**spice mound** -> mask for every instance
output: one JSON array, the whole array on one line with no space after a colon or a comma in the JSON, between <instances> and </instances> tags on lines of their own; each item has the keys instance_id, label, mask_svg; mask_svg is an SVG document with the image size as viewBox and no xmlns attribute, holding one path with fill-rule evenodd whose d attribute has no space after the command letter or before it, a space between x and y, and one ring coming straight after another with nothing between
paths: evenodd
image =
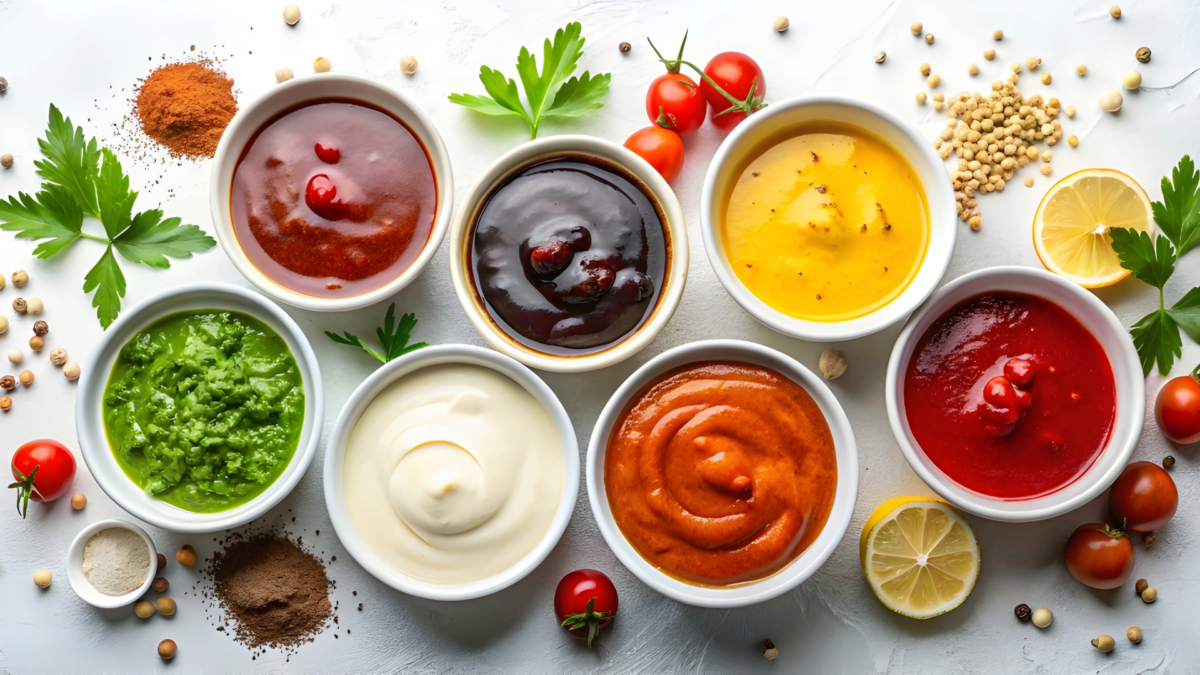
<instances>
[{"instance_id":1,"label":"spice mound","mask_svg":"<svg viewBox=\"0 0 1200 675\"><path fill-rule=\"evenodd\" d=\"M154 71L141 85L137 93L135 111L145 134L169 150L172 155L196 159L213 157L224 130L239 109L233 93L233 80L213 68L214 64L205 62L168 64Z\"/></svg>"},{"instance_id":2,"label":"spice mound","mask_svg":"<svg viewBox=\"0 0 1200 675\"><path fill-rule=\"evenodd\" d=\"M145 582L150 573L151 560L153 556L143 538L134 531L121 527L115 527L102 530L93 535L85 544L81 568L85 577L94 588L105 595L118 596L133 592Z\"/></svg>"},{"instance_id":3,"label":"spice mound","mask_svg":"<svg viewBox=\"0 0 1200 675\"><path fill-rule=\"evenodd\" d=\"M227 614L226 625L230 624L236 639L250 647L288 647L312 641L332 617L333 609L329 597L331 584L321 561L281 534L270 532L242 538L235 535L224 550L214 555L209 572L213 580L215 594Z\"/></svg>"}]
</instances>

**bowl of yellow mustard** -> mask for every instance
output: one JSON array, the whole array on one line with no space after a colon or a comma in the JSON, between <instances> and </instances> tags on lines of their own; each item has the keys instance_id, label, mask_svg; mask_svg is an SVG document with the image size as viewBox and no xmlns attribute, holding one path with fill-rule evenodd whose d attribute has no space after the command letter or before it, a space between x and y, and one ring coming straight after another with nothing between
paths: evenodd
<instances>
[{"instance_id":1,"label":"bowl of yellow mustard","mask_svg":"<svg viewBox=\"0 0 1200 675\"><path fill-rule=\"evenodd\" d=\"M772 104L737 127L720 146L706 176L701 202L701 223L707 255L718 278L733 298L756 319L781 333L813 341L847 340L877 332L905 318L933 292L949 265L957 232L955 201L943 161L913 126L874 104L843 96L805 96Z\"/></svg>"}]
</instances>

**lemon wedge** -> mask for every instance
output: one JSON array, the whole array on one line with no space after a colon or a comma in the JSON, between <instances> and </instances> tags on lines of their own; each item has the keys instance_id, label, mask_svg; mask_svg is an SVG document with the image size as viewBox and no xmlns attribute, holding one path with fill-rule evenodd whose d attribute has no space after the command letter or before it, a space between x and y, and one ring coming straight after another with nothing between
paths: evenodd
<instances>
[{"instance_id":1,"label":"lemon wedge","mask_svg":"<svg viewBox=\"0 0 1200 675\"><path fill-rule=\"evenodd\" d=\"M1154 236L1151 201L1140 185L1125 173L1109 169L1087 169L1069 175L1050 188L1039 205L1033 224L1033 238L1037 255L1047 269L1086 288L1097 288L1114 284L1130 274L1121 264L1111 245L1110 230L1115 227L1144 231Z\"/></svg>"},{"instance_id":2,"label":"lemon wedge","mask_svg":"<svg viewBox=\"0 0 1200 675\"><path fill-rule=\"evenodd\" d=\"M980 552L976 536L964 514L944 501L922 497L897 497L882 504L872 514L864 527L860 542L860 558L866 580L879 600L889 609L909 617L923 619L939 615L958 607L971 593L980 570Z\"/></svg>"}]
</instances>

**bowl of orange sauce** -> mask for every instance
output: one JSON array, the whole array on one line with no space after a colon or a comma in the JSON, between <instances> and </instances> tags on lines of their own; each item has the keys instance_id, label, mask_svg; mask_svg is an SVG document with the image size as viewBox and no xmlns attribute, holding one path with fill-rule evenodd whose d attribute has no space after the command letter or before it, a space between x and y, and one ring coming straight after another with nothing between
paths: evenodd
<instances>
[{"instance_id":1,"label":"bowl of orange sauce","mask_svg":"<svg viewBox=\"0 0 1200 675\"><path fill-rule=\"evenodd\" d=\"M849 97L824 95L802 97L776 103L747 119L720 146L706 175L701 202L701 228L709 261L722 285L747 312L769 327L793 337L821 341L846 340L877 332L903 319L931 294L948 267L957 233L955 202L943 161L915 128L881 107Z\"/></svg>"},{"instance_id":2,"label":"bowl of orange sauce","mask_svg":"<svg viewBox=\"0 0 1200 675\"><path fill-rule=\"evenodd\" d=\"M735 339L694 342L669 350L643 365L613 394L597 421L588 450L586 476L590 504L603 538L625 566L648 585L668 597L690 605L719 608L752 605L788 592L810 577L829 558L847 530L858 492L858 464L855 438L846 414L826 385L802 364L773 349Z\"/></svg>"}]
</instances>

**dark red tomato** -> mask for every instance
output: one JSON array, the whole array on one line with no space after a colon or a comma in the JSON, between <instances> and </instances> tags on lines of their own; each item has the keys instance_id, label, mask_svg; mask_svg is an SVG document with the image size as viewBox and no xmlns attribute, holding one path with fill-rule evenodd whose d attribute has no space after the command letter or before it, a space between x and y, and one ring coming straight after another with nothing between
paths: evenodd
<instances>
[{"instance_id":1,"label":"dark red tomato","mask_svg":"<svg viewBox=\"0 0 1200 675\"><path fill-rule=\"evenodd\" d=\"M609 578L600 571L589 569L582 569L568 573L559 583L555 591L554 608L556 618L571 635L580 638L587 638L589 648L602 629L611 624L618 610L618 598L615 588Z\"/></svg>"},{"instance_id":2,"label":"dark red tomato","mask_svg":"<svg viewBox=\"0 0 1200 675\"><path fill-rule=\"evenodd\" d=\"M1177 509L1178 495L1176 485L1167 471L1158 465L1147 461L1137 461L1128 465L1113 484L1110 491L1110 509L1116 523L1127 530L1137 532L1152 532L1160 528L1170 521Z\"/></svg>"},{"instance_id":3,"label":"dark red tomato","mask_svg":"<svg viewBox=\"0 0 1200 675\"><path fill-rule=\"evenodd\" d=\"M738 101L742 102L742 109L721 113L736 105L704 79L700 84L700 90L712 110L712 119L715 126L724 131L732 130L746 118L748 112L753 112L762 107L762 101L766 94L766 86L763 71L756 62L747 55L737 52L723 52L713 57L704 68L704 73L730 96Z\"/></svg>"},{"instance_id":4,"label":"dark red tomato","mask_svg":"<svg viewBox=\"0 0 1200 675\"><path fill-rule=\"evenodd\" d=\"M29 442L19 447L13 456L11 464L12 474L15 480L9 487L19 489L18 510L24 517L27 513L28 501L49 502L63 495L69 488L76 471L76 462L74 456L66 446L54 440L42 439Z\"/></svg>"},{"instance_id":5,"label":"dark red tomato","mask_svg":"<svg viewBox=\"0 0 1200 675\"><path fill-rule=\"evenodd\" d=\"M1200 366L1189 376L1182 376L1171 379L1160 390L1156 399L1155 409L1156 419L1160 430L1171 440L1177 443L1186 444L1200 442L1200 378Z\"/></svg>"},{"instance_id":6,"label":"dark red tomato","mask_svg":"<svg viewBox=\"0 0 1200 675\"><path fill-rule=\"evenodd\" d=\"M669 182L679 174L684 160L684 147L681 139L676 132L657 126L650 126L636 132L628 138L624 145L649 163Z\"/></svg>"},{"instance_id":7,"label":"dark red tomato","mask_svg":"<svg viewBox=\"0 0 1200 675\"><path fill-rule=\"evenodd\" d=\"M1134 550L1131 540L1127 535L1108 526L1096 523L1089 523L1078 527L1068 540L1065 553L1065 562L1072 575L1083 584L1098 589L1110 589L1118 587L1128 579L1134 567Z\"/></svg>"},{"instance_id":8,"label":"dark red tomato","mask_svg":"<svg viewBox=\"0 0 1200 675\"><path fill-rule=\"evenodd\" d=\"M697 131L703 124L708 104L696 83L689 77L680 73L667 73L655 79L650 86L646 98L646 111L650 121L659 126L673 130L683 138Z\"/></svg>"}]
</instances>

